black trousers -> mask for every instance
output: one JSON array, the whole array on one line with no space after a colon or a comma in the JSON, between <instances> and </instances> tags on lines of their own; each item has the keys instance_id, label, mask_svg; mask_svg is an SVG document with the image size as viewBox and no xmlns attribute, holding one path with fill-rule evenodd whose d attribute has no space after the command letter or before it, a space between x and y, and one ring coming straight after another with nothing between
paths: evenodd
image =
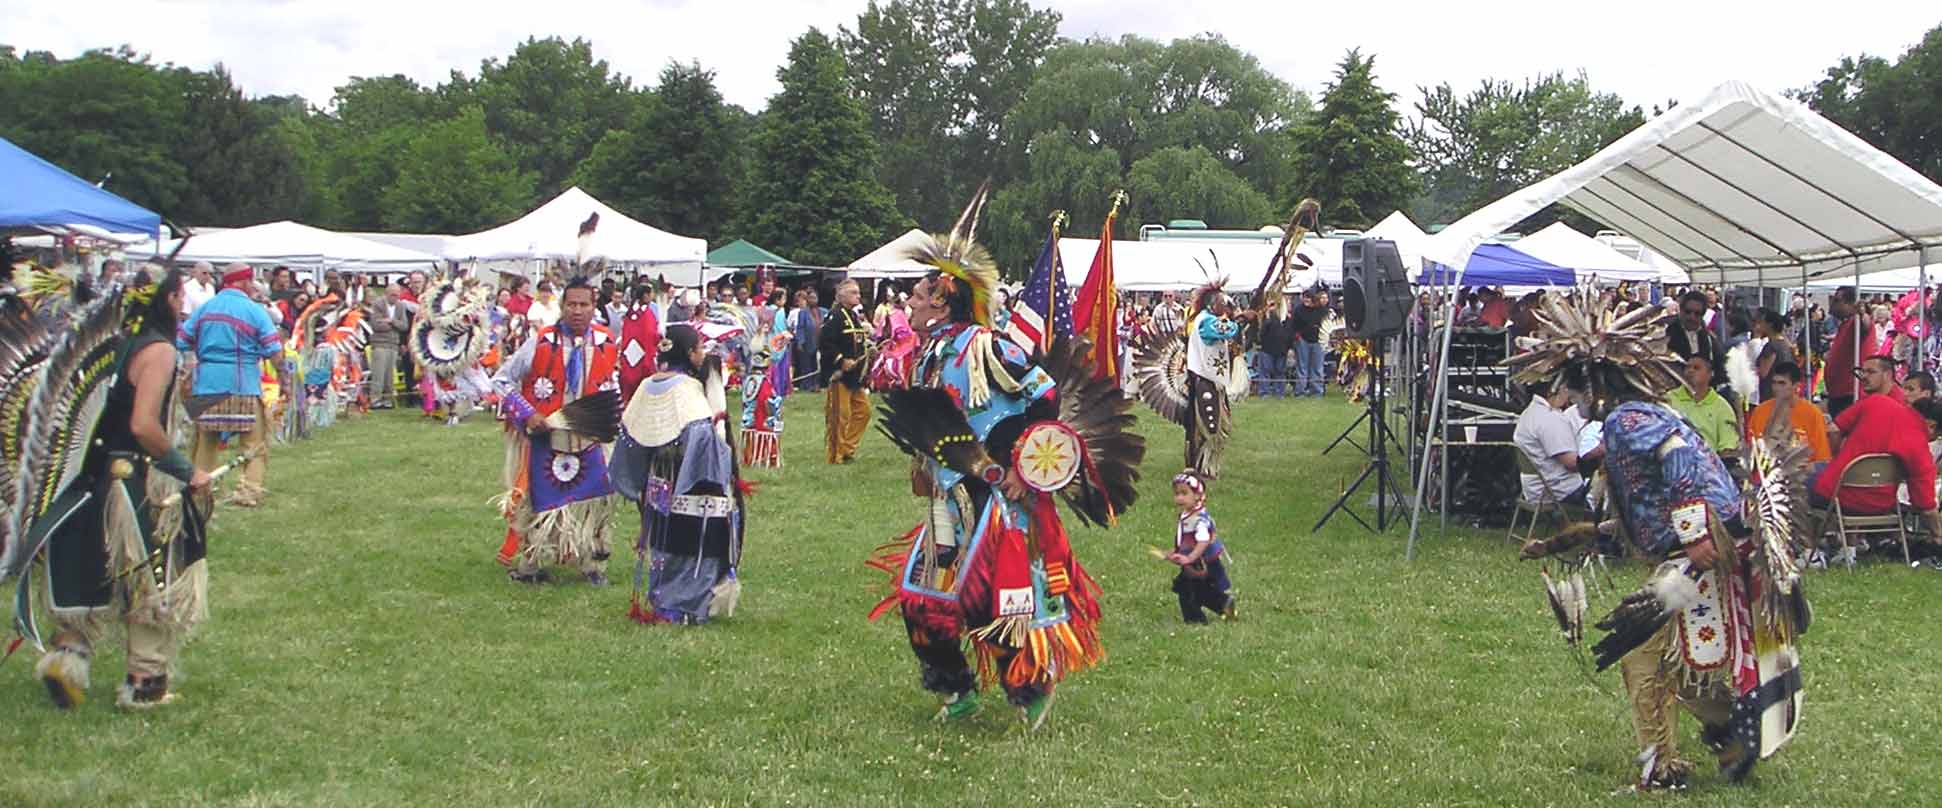
<instances>
[{"instance_id":1,"label":"black trousers","mask_svg":"<svg viewBox=\"0 0 1942 808\"><path fill-rule=\"evenodd\" d=\"M957 637L933 637L906 617L906 625L913 652L919 661L922 686L929 691L947 695L954 695L978 690L977 677L963 651L961 638ZM1008 703L1020 706L1029 705L1050 691L1049 685L1032 684L1021 687L1004 686ZM996 660L1000 678L1018 653L1016 649L1009 649Z\"/></svg>"},{"instance_id":2,"label":"black trousers","mask_svg":"<svg viewBox=\"0 0 1942 808\"><path fill-rule=\"evenodd\" d=\"M1184 568L1174 578L1172 588L1178 598L1183 620L1191 624L1203 624L1209 622L1204 610L1221 613L1227 608L1230 598L1228 594L1230 583L1220 558L1198 562L1194 567ZM1199 574L1204 568L1205 574Z\"/></svg>"}]
</instances>

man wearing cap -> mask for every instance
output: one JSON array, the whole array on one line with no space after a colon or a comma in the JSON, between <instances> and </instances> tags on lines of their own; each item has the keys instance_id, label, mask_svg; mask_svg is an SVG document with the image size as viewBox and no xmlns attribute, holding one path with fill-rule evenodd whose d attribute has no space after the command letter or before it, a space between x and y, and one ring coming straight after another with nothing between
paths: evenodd
<instances>
[{"instance_id":1,"label":"man wearing cap","mask_svg":"<svg viewBox=\"0 0 1942 808\"><path fill-rule=\"evenodd\" d=\"M193 381L187 407L197 424L192 457L197 470L212 471L220 464L219 451L228 435L241 435L241 449L252 453L227 503L250 508L260 504L267 461L268 416L261 402L261 360L282 355L281 334L263 306L250 299L254 273L244 264L229 264L221 277L222 289L184 321L177 334L177 348L188 360ZM279 365L279 387L289 391L289 382Z\"/></svg>"}]
</instances>

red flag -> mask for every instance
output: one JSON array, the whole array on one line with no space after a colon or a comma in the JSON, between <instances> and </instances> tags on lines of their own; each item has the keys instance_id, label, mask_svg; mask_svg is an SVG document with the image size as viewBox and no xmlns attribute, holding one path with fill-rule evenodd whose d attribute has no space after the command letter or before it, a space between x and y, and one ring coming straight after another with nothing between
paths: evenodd
<instances>
[{"instance_id":1,"label":"red flag","mask_svg":"<svg viewBox=\"0 0 1942 808\"><path fill-rule=\"evenodd\" d=\"M1103 223L1098 248L1085 281L1078 292L1074 314L1074 331L1089 338L1093 345L1092 354L1096 379L1117 378L1119 373L1118 300L1112 266L1112 247L1113 225L1117 210L1116 204Z\"/></svg>"}]
</instances>

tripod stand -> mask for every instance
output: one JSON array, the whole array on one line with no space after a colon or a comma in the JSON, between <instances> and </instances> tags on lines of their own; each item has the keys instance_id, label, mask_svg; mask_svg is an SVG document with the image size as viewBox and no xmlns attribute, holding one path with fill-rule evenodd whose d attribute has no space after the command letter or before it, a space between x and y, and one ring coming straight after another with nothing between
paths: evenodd
<instances>
[{"instance_id":1,"label":"tripod stand","mask_svg":"<svg viewBox=\"0 0 1942 808\"><path fill-rule=\"evenodd\" d=\"M1370 459L1360 474L1322 515L1311 532L1320 530L1338 511L1346 513L1366 529L1378 533L1386 531L1393 508L1399 518L1407 500L1390 471L1389 443L1396 440L1386 418L1387 391L1384 376L1383 357L1388 337L1372 339L1370 385L1363 414L1327 448L1332 449L1344 440L1365 449ZM1353 510L1345 508L1350 498L1372 475L1376 481L1374 526ZM1368 425L1368 446L1357 444L1351 436L1355 429L1366 421Z\"/></svg>"}]
</instances>

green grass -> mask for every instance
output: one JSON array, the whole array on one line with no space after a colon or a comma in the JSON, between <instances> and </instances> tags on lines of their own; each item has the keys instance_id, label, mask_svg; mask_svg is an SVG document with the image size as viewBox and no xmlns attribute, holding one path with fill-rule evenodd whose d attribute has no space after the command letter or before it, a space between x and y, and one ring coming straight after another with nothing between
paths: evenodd
<instances>
[{"instance_id":1,"label":"green grass","mask_svg":"<svg viewBox=\"0 0 1942 808\"><path fill-rule=\"evenodd\" d=\"M397 412L349 421L272 457L267 507L220 513L212 531L212 617L182 656L181 703L154 714L117 714L111 703L123 662L112 638L97 657L91 701L71 714L55 712L30 676L30 653L0 669L0 805L163 805L1008 804L1038 799L1070 805L1548 805L1603 801L1630 778L1633 742L1615 671L1589 685L1550 627L1535 575L1494 532L1428 531L1415 563L1403 562L1403 528L1375 537L1341 516L1316 535L1308 529L1361 463L1353 448L1316 454L1357 412L1343 402L1246 402L1211 508L1239 561L1232 568L1244 621L1195 629L1180 625L1165 566L1142 548L1167 543L1174 519L1164 492L1182 457L1180 432L1144 415L1151 442L1140 503L1115 532L1073 528L1076 551L1104 588L1106 664L1066 683L1048 729L1026 736L995 695L971 722L937 726L898 625L863 621L886 581L860 563L869 550L917 521L902 457L872 432L856 466L822 466L820 397L790 398L784 470L757 472L740 614L702 629L641 628L625 619L631 552L612 561L613 588L512 586L492 559L504 528L487 501L497 492L501 445L495 425L480 419L451 430ZM1801 735L1742 788L1717 783L1709 769L1681 804L1919 804L1942 792L1933 763L1942 738L1933 572L1878 565L1812 577L1818 621L1805 642L1807 706ZM1685 750L1701 752L1687 719Z\"/></svg>"}]
</instances>

